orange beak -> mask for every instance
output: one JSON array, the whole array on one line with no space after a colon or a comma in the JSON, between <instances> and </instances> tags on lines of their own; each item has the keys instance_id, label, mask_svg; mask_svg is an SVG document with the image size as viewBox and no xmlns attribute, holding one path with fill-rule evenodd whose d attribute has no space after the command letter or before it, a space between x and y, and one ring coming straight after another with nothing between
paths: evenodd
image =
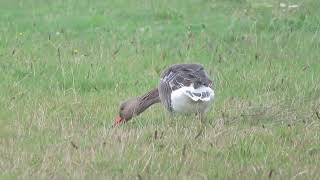
<instances>
[{"instance_id":1,"label":"orange beak","mask_svg":"<svg viewBox=\"0 0 320 180\"><path fill-rule=\"evenodd\" d=\"M123 120L123 118L119 115L117 115L114 119L114 126L120 124Z\"/></svg>"}]
</instances>

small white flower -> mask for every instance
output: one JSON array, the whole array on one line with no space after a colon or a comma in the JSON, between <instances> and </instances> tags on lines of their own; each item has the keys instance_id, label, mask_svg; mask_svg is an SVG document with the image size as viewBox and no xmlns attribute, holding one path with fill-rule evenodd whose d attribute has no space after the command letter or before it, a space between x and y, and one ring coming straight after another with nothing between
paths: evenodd
<instances>
[{"instance_id":1,"label":"small white flower","mask_svg":"<svg viewBox=\"0 0 320 180\"><path fill-rule=\"evenodd\" d=\"M280 3L280 7L285 8L287 5L284 3Z\"/></svg>"},{"instance_id":2,"label":"small white flower","mask_svg":"<svg viewBox=\"0 0 320 180\"><path fill-rule=\"evenodd\" d=\"M140 29L141 32L144 32L145 30L144 26L143 28L142 26Z\"/></svg>"},{"instance_id":3,"label":"small white flower","mask_svg":"<svg viewBox=\"0 0 320 180\"><path fill-rule=\"evenodd\" d=\"M292 4L294 5L289 5L288 7L289 9L298 8L300 6L296 4Z\"/></svg>"}]
</instances>

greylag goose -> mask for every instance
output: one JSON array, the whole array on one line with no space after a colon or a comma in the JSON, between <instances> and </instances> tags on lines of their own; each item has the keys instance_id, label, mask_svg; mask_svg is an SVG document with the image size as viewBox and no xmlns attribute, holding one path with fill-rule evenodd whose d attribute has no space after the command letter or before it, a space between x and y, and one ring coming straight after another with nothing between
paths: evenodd
<instances>
[{"instance_id":1,"label":"greylag goose","mask_svg":"<svg viewBox=\"0 0 320 180\"><path fill-rule=\"evenodd\" d=\"M155 88L141 96L136 97L123 102L120 106L119 114L114 118L114 125L130 120L131 118L140 114L153 104L161 102L170 113L193 114L199 114L201 115L206 112L210 103L214 97L214 92L212 88L212 82L209 78L202 65L196 64L175 64L177 65L172 65L164 70L161 74L159 83L157 88Z\"/></svg>"}]
</instances>

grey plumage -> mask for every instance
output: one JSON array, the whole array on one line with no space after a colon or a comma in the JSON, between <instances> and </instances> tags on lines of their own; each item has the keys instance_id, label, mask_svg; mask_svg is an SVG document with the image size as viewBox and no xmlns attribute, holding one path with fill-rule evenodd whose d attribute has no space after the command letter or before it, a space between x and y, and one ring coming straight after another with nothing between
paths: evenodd
<instances>
[{"instance_id":1,"label":"grey plumage","mask_svg":"<svg viewBox=\"0 0 320 180\"><path fill-rule=\"evenodd\" d=\"M195 89L196 89L201 86L211 87L212 82L208 77L202 65L196 64L177 64L171 66L167 68L162 72L160 76L160 80L158 85L159 95L161 101L167 110L171 112L173 111L171 101L171 92L185 86L190 86L192 83ZM198 97L210 95L208 94L191 94L191 91L190 93L191 96L200 96Z\"/></svg>"}]
</instances>

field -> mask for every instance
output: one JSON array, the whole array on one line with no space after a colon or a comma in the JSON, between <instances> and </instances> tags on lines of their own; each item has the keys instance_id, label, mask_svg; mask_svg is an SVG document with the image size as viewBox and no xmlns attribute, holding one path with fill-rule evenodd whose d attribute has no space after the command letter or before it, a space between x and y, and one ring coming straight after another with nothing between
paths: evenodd
<instances>
[{"instance_id":1,"label":"field","mask_svg":"<svg viewBox=\"0 0 320 180\"><path fill-rule=\"evenodd\" d=\"M282 2L277 0L140 0L136 1L122 0L101 1L97 0L60 0L50 1L28 0L2 1L0 7L0 179L197 179L320 179L320 0L287 0ZM156 86L161 71L170 64L192 62L203 64L214 83L216 97L202 125L194 116L186 117L179 116L170 118L160 104L153 106L144 113L125 124L115 128L110 127L121 101L140 95Z\"/></svg>"}]
</instances>

